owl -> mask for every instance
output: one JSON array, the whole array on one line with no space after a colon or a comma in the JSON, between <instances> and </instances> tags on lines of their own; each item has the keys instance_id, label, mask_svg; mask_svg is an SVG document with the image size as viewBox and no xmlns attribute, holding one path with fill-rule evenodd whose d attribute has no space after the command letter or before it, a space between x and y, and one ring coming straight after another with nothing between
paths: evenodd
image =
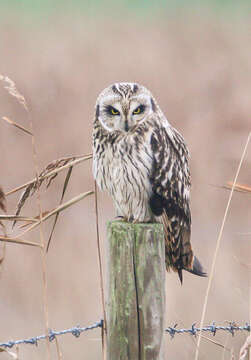
<instances>
[{"instance_id":1,"label":"owl","mask_svg":"<svg viewBox=\"0 0 251 360\"><path fill-rule=\"evenodd\" d=\"M140 84L123 82L113 84L102 91L97 100L96 105L93 134L93 171L94 177L100 189L108 191L112 198L117 212L117 216L122 217L125 221L137 223L160 222L164 225L166 268L177 272L182 284L182 269L200 276L206 276L198 259L194 256L190 241L191 233L190 188L191 183L189 165L189 153L183 138L177 130L172 127L166 118L149 90Z\"/></svg>"}]
</instances>

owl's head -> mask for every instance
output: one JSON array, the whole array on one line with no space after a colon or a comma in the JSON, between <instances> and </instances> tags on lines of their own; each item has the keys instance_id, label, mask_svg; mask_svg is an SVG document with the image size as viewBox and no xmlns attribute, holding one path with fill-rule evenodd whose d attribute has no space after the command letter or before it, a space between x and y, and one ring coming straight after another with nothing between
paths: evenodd
<instances>
[{"instance_id":1,"label":"owl's head","mask_svg":"<svg viewBox=\"0 0 251 360\"><path fill-rule=\"evenodd\" d=\"M135 126L142 122L149 115L157 110L157 105L150 92L143 86L136 83L129 83L124 82L120 83L116 83L103 90L97 99L96 108L96 120L100 122L103 128L109 131L119 130L127 132Z\"/></svg>"}]
</instances>

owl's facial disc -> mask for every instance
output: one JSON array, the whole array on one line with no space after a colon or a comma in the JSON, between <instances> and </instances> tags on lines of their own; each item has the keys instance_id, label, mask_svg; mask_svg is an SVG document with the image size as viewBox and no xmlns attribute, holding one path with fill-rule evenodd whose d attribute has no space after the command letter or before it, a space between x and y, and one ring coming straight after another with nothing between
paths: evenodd
<instances>
[{"instance_id":1,"label":"owl's facial disc","mask_svg":"<svg viewBox=\"0 0 251 360\"><path fill-rule=\"evenodd\" d=\"M144 119L146 115L147 115L151 112L151 108L149 103L145 101L133 100L129 102L122 102L122 103L118 101L107 104L107 103L102 104L100 110L100 114L99 119L105 129L109 131L119 130L127 132L136 125Z\"/></svg>"},{"instance_id":2,"label":"owl's facial disc","mask_svg":"<svg viewBox=\"0 0 251 360\"><path fill-rule=\"evenodd\" d=\"M153 106L153 101L150 92L142 86L132 83L119 83L111 86L102 92L99 98L98 104L99 112L98 119L104 128L108 131L113 131L118 130L127 132L144 121L146 117L154 111Z\"/></svg>"}]
</instances>

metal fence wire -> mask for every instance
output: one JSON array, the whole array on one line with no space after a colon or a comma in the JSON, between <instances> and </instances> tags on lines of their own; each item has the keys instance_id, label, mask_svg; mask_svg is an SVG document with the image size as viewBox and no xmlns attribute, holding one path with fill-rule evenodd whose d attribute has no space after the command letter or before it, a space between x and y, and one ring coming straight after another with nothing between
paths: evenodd
<instances>
[{"instance_id":1,"label":"metal fence wire","mask_svg":"<svg viewBox=\"0 0 251 360\"><path fill-rule=\"evenodd\" d=\"M103 328L103 320L99 321L86 327L82 327L78 326L63 330L57 331L50 330L48 335L42 335L20 340L13 341L9 341L0 343L0 347L7 348L11 348L15 345L25 344L38 345L38 342L47 338L48 338L51 343L58 336L67 334L71 334L76 337L80 336L82 332L84 332L98 328ZM231 333L232 336L234 336L236 332L243 331L250 332L250 326L247 322L244 326L239 326L234 322L229 322L229 325L225 326L218 326L213 322L212 324L201 328L196 328L195 323L189 328L177 328L177 323L173 327L169 327L164 331L168 334L173 338L177 334L189 334L195 336L200 332L208 332L215 336L217 331L225 331Z\"/></svg>"}]
</instances>

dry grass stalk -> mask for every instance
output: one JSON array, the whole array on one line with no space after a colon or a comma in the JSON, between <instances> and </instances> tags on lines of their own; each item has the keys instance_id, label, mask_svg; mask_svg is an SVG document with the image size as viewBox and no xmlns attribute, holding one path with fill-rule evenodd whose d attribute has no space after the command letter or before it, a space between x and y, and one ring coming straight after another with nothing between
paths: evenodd
<instances>
[{"instance_id":1,"label":"dry grass stalk","mask_svg":"<svg viewBox=\"0 0 251 360\"><path fill-rule=\"evenodd\" d=\"M226 338L224 346L222 353L222 360L226 359L225 358L225 351L229 349L230 353L230 355L232 350L230 347L230 350L227 346L229 342L230 335L229 332L226 336Z\"/></svg>"},{"instance_id":2,"label":"dry grass stalk","mask_svg":"<svg viewBox=\"0 0 251 360\"><path fill-rule=\"evenodd\" d=\"M235 360L234 352L234 348L232 348L231 351L231 355L230 360Z\"/></svg>"},{"instance_id":3,"label":"dry grass stalk","mask_svg":"<svg viewBox=\"0 0 251 360\"><path fill-rule=\"evenodd\" d=\"M23 222L22 221L31 223L39 221L38 220L38 219L36 216L35 218L22 216L10 215L0 215L0 221L19 221Z\"/></svg>"},{"instance_id":4,"label":"dry grass stalk","mask_svg":"<svg viewBox=\"0 0 251 360\"><path fill-rule=\"evenodd\" d=\"M43 298L44 312L45 324L46 332L49 336L49 325L48 312L47 289L47 285L46 264L44 246L44 239L42 227L41 223L40 230L40 241L41 253L42 275ZM15 97L19 103L23 106L26 111L28 115L30 126L30 133L33 134L33 124L31 114L28 108L26 101L24 97L17 89L16 85L12 80L5 76L0 75L0 79L6 83L5 89L9 92L9 94ZM31 137L32 147L33 163L34 163L36 178L38 182L39 180L38 162L35 144L35 137L33 136ZM37 204L39 209L40 217L42 217L42 213L40 195L40 190L38 186L37 197ZM50 345L49 338L47 341L48 359L51 360Z\"/></svg>"},{"instance_id":5,"label":"dry grass stalk","mask_svg":"<svg viewBox=\"0 0 251 360\"><path fill-rule=\"evenodd\" d=\"M209 342L213 343L213 344L218 346L222 348L225 351L231 352L231 349L227 347L225 347L227 346L215 340L213 340L203 335L201 335L202 339L204 339L208 341Z\"/></svg>"},{"instance_id":6,"label":"dry grass stalk","mask_svg":"<svg viewBox=\"0 0 251 360\"><path fill-rule=\"evenodd\" d=\"M28 130L22 126L12 120L5 116L3 117L2 118L2 119L11 125L14 126L28 134L33 136L33 134Z\"/></svg>"},{"instance_id":7,"label":"dry grass stalk","mask_svg":"<svg viewBox=\"0 0 251 360\"><path fill-rule=\"evenodd\" d=\"M0 220L0 226L2 230L6 228L5 227L4 223Z\"/></svg>"},{"instance_id":8,"label":"dry grass stalk","mask_svg":"<svg viewBox=\"0 0 251 360\"><path fill-rule=\"evenodd\" d=\"M24 97L17 89L16 85L13 80L6 76L4 76L0 74L0 81L3 81L5 84L4 88L8 91L9 94L16 98L19 103L24 107L27 112L28 112L28 107L26 101Z\"/></svg>"},{"instance_id":9,"label":"dry grass stalk","mask_svg":"<svg viewBox=\"0 0 251 360\"><path fill-rule=\"evenodd\" d=\"M19 358L19 345L16 345L15 348L17 357L16 360L20 359Z\"/></svg>"},{"instance_id":10,"label":"dry grass stalk","mask_svg":"<svg viewBox=\"0 0 251 360\"><path fill-rule=\"evenodd\" d=\"M30 225L39 221L40 219L40 215L38 215L33 218L27 218L27 221L26 219L25 224L20 225L19 228L22 229L20 228L25 228ZM42 217L46 216L50 211L43 211L42 213Z\"/></svg>"},{"instance_id":11,"label":"dry grass stalk","mask_svg":"<svg viewBox=\"0 0 251 360\"><path fill-rule=\"evenodd\" d=\"M239 359L240 360L244 360L248 357L248 353L251 346L251 335L249 335L246 339L245 343L243 345L240 350Z\"/></svg>"},{"instance_id":12,"label":"dry grass stalk","mask_svg":"<svg viewBox=\"0 0 251 360\"><path fill-rule=\"evenodd\" d=\"M44 246L44 239L42 227L41 223L40 230L40 241L41 253L42 273L43 295L44 314L45 320L45 324L46 332L49 336L49 325L48 312L47 289L47 283L46 264ZM30 125L31 135L33 132L33 124L31 114L29 110L25 99L23 95L18 91L14 81L13 81L7 77L0 74L0 81L4 81L6 85L5 88L9 94L15 97L19 103L23 106L26 111L28 115ZM39 182L39 177L38 162L34 136L31 137L32 145L32 150L33 160L37 182ZM40 220L42 216L41 202L40 197L40 189L38 186L37 191L37 203L39 210L40 216ZM48 338L47 341L48 359L51 359L50 347L50 343Z\"/></svg>"},{"instance_id":13,"label":"dry grass stalk","mask_svg":"<svg viewBox=\"0 0 251 360\"><path fill-rule=\"evenodd\" d=\"M0 257L0 265L2 265L5 258L6 250L6 244L4 241L3 246L2 253ZM4 224L0 221L0 225L3 231L4 238L5 237L7 237L6 229Z\"/></svg>"},{"instance_id":14,"label":"dry grass stalk","mask_svg":"<svg viewBox=\"0 0 251 360\"><path fill-rule=\"evenodd\" d=\"M35 193L41 186L46 179L46 183L47 181L46 187L48 188L52 182L57 176L59 172L59 169L65 168L65 167L68 163L72 163L77 158L73 157L70 157L66 158L62 158L54 161L48 164L46 168L39 174L38 179L34 179L27 185L25 190L22 194L19 200L17 207L16 214L14 215L19 215L21 210L25 203L27 199ZM73 165L70 165L71 169ZM13 225L14 227L15 223L15 221Z\"/></svg>"},{"instance_id":15,"label":"dry grass stalk","mask_svg":"<svg viewBox=\"0 0 251 360\"><path fill-rule=\"evenodd\" d=\"M235 191L246 193L250 193L251 195L251 187L249 186L237 183L234 188L234 192ZM232 186L233 186L233 182L229 182L223 187L229 190L231 190Z\"/></svg>"},{"instance_id":16,"label":"dry grass stalk","mask_svg":"<svg viewBox=\"0 0 251 360\"><path fill-rule=\"evenodd\" d=\"M43 231L42 224L41 222L39 229L40 247L41 245L40 257L41 261L42 275L41 281L42 280L43 303L44 317L45 329L47 337L46 340L48 360L51 360L51 356L49 336L49 322L48 299L48 291L47 272L47 268L46 259L44 234ZM35 143L35 136L31 137L32 150L33 162L37 181L39 181L39 170L37 153ZM39 212L40 220L42 217L42 210L41 199L40 188L38 188L36 199ZM33 132L33 124L31 115L29 111L28 112L31 132Z\"/></svg>"},{"instance_id":17,"label":"dry grass stalk","mask_svg":"<svg viewBox=\"0 0 251 360\"><path fill-rule=\"evenodd\" d=\"M5 212L6 212L6 198L3 190L1 186L0 189L0 209Z\"/></svg>"},{"instance_id":18,"label":"dry grass stalk","mask_svg":"<svg viewBox=\"0 0 251 360\"><path fill-rule=\"evenodd\" d=\"M249 266L249 324L251 324L251 269ZM246 342L247 342L248 348L247 346L245 347L249 349L247 351L249 354L248 359L249 357L249 360L251 359L251 352L250 348L251 336L251 331L249 331L249 335L245 343L241 350L244 349L242 350L246 351L244 350Z\"/></svg>"},{"instance_id":19,"label":"dry grass stalk","mask_svg":"<svg viewBox=\"0 0 251 360\"><path fill-rule=\"evenodd\" d=\"M61 205L64 198L65 192L67 188L72 171L73 167L71 166L68 170L64 183L63 189L60 201L60 205ZM52 237L59 215L59 213L58 211L54 220L53 226L51 231L47 245L46 251L48 252L49 247Z\"/></svg>"},{"instance_id":20,"label":"dry grass stalk","mask_svg":"<svg viewBox=\"0 0 251 360\"><path fill-rule=\"evenodd\" d=\"M68 201L60 205L56 208L49 212L46 212L46 215L43 217L39 217L39 220L35 223L33 224L27 229L22 233L15 238L17 238L21 237L28 232L34 229L39 225L47 220L51 217L64 210L71 206L80 201L86 197L93 194L95 192L91 191L89 191L80 194Z\"/></svg>"},{"instance_id":21,"label":"dry grass stalk","mask_svg":"<svg viewBox=\"0 0 251 360\"><path fill-rule=\"evenodd\" d=\"M6 212L6 200L4 192L2 188L0 186L0 209L5 212ZM0 264L1 266L5 258L6 250L6 243L4 243L2 253L0 257ZM4 236L7 236L6 229L6 228L0 216L0 227L2 230L2 234L3 232Z\"/></svg>"},{"instance_id":22,"label":"dry grass stalk","mask_svg":"<svg viewBox=\"0 0 251 360\"><path fill-rule=\"evenodd\" d=\"M13 238L2 236L0 236L0 242L6 242L18 244L25 245L33 246L42 248L41 247L41 245L37 243L29 241L17 239L18 238Z\"/></svg>"},{"instance_id":23,"label":"dry grass stalk","mask_svg":"<svg viewBox=\"0 0 251 360\"><path fill-rule=\"evenodd\" d=\"M211 288L213 278L215 270L216 261L221 241L225 224L226 220L229 210L234 190L235 187L237 183L237 181L243 161L246 154L250 139L251 135L251 133L249 133L239 164L236 173L233 183L231 191L225 211L223 218L222 223L219 234L217 240L214 254L210 273L208 280L208 284L205 297L200 324L200 329L201 327L202 329L205 318L206 310L208 302L209 292ZM201 333L199 333L195 356L195 360L198 360L199 356L199 351L201 339Z\"/></svg>"},{"instance_id":24,"label":"dry grass stalk","mask_svg":"<svg viewBox=\"0 0 251 360\"><path fill-rule=\"evenodd\" d=\"M63 166L61 166L51 171L44 175L39 177L39 180L43 180L48 178L54 175L55 174L57 174L66 169L72 166L74 166L92 158L92 154L88 154L88 155L77 156L64 158L65 159L69 159L69 161L70 162ZM28 187L28 186L33 184L33 183L37 182L37 178L34 178L28 182L17 187L5 193L5 196L8 196L18 191ZM70 159L72 159L74 158L77 160L74 160L70 161ZM55 160L58 161L60 160Z\"/></svg>"},{"instance_id":25,"label":"dry grass stalk","mask_svg":"<svg viewBox=\"0 0 251 360\"><path fill-rule=\"evenodd\" d=\"M17 360L18 358L18 354L14 353L14 352L2 347L0 347L0 353L3 352L7 353L9 355L13 358Z\"/></svg>"},{"instance_id":26,"label":"dry grass stalk","mask_svg":"<svg viewBox=\"0 0 251 360\"><path fill-rule=\"evenodd\" d=\"M56 348L57 352L57 356L59 360L63 360L62 352L61 352L58 339L59 338L55 337Z\"/></svg>"},{"instance_id":27,"label":"dry grass stalk","mask_svg":"<svg viewBox=\"0 0 251 360\"><path fill-rule=\"evenodd\" d=\"M98 258L99 269L100 279L100 283L101 297L103 314L104 322L102 329L102 346L103 360L106 360L106 356L107 352L106 350L107 342L106 344L107 332L107 323L105 307L104 283L103 276L103 269L102 265L101 248L99 232L99 222L98 201L98 197L97 186L96 181L94 181L94 185L95 193L94 191L95 197L95 206L96 226L96 238L97 242Z\"/></svg>"}]
</instances>

